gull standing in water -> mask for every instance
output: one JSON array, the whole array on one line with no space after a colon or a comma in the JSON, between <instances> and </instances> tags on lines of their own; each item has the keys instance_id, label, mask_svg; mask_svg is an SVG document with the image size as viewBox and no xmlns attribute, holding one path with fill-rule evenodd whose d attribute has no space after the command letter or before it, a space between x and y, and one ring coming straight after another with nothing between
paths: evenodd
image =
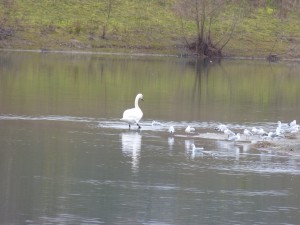
<instances>
[{"instance_id":1,"label":"gull standing in water","mask_svg":"<svg viewBox=\"0 0 300 225\"><path fill-rule=\"evenodd\" d=\"M162 124L161 123L154 120L152 122L152 126L161 126Z\"/></svg>"},{"instance_id":2,"label":"gull standing in water","mask_svg":"<svg viewBox=\"0 0 300 225\"><path fill-rule=\"evenodd\" d=\"M278 125L276 129L276 134L280 133L283 134L287 132L291 133L295 133L299 131L299 125L297 125L296 120L293 120L293 121L287 124L283 124L279 121L278 120Z\"/></svg>"},{"instance_id":3,"label":"gull standing in water","mask_svg":"<svg viewBox=\"0 0 300 225\"><path fill-rule=\"evenodd\" d=\"M288 124L290 127L296 126L297 125L296 120L294 120Z\"/></svg>"},{"instance_id":4,"label":"gull standing in water","mask_svg":"<svg viewBox=\"0 0 300 225\"><path fill-rule=\"evenodd\" d=\"M291 127L287 130L291 133L297 133L299 130L299 125L295 125Z\"/></svg>"},{"instance_id":5,"label":"gull standing in water","mask_svg":"<svg viewBox=\"0 0 300 225\"><path fill-rule=\"evenodd\" d=\"M237 135L233 135L229 136L228 140L231 141L235 141L233 142L240 140L240 133L235 134Z\"/></svg>"},{"instance_id":6,"label":"gull standing in water","mask_svg":"<svg viewBox=\"0 0 300 225\"><path fill-rule=\"evenodd\" d=\"M227 129L228 129L226 125L222 124L218 125L215 129L222 132Z\"/></svg>"},{"instance_id":7,"label":"gull standing in water","mask_svg":"<svg viewBox=\"0 0 300 225\"><path fill-rule=\"evenodd\" d=\"M170 126L168 130L168 132L172 135L173 135L175 131L174 126Z\"/></svg>"},{"instance_id":8,"label":"gull standing in water","mask_svg":"<svg viewBox=\"0 0 300 225\"><path fill-rule=\"evenodd\" d=\"M272 132L271 132L269 132L267 137L271 139L277 138L282 137L277 134Z\"/></svg>"},{"instance_id":9,"label":"gull standing in water","mask_svg":"<svg viewBox=\"0 0 300 225\"><path fill-rule=\"evenodd\" d=\"M253 134L258 134L259 130L255 127L254 126L251 130Z\"/></svg>"},{"instance_id":10,"label":"gull standing in water","mask_svg":"<svg viewBox=\"0 0 300 225\"><path fill-rule=\"evenodd\" d=\"M194 151L201 150L205 149L202 147L196 147L195 144L191 144L192 150Z\"/></svg>"},{"instance_id":11,"label":"gull standing in water","mask_svg":"<svg viewBox=\"0 0 300 225\"><path fill-rule=\"evenodd\" d=\"M251 133L248 129L244 129L244 132L243 130L244 136L245 134L247 138L251 136L253 136L252 131Z\"/></svg>"},{"instance_id":12,"label":"gull standing in water","mask_svg":"<svg viewBox=\"0 0 300 225\"><path fill-rule=\"evenodd\" d=\"M143 117L143 113L138 104L138 102L140 99L143 100L143 96L142 94L138 94L135 99L135 107L130 109L125 110L123 114L123 118L121 119L120 120L125 122L129 124L129 130L131 126L131 125L136 124L138 127L139 130L141 127L139 124L140 119Z\"/></svg>"},{"instance_id":13,"label":"gull standing in water","mask_svg":"<svg viewBox=\"0 0 300 225\"><path fill-rule=\"evenodd\" d=\"M186 133L190 133L195 132L195 128L194 128L190 126L188 126L185 130Z\"/></svg>"},{"instance_id":14,"label":"gull standing in water","mask_svg":"<svg viewBox=\"0 0 300 225\"><path fill-rule=\"evenodd\" d=\"M203 156L203 149L205 148L201 147L196 147L195 144L191 144L192 150L191 158L194 159L198 154L198 156L201 155Z\"/></svg>"},{"instance_id":15,"label":"gull standing in water","mask_svg":"<svg viewBox=\"0 0 300 225\"><path fill-rule=\"evenodd\" d=\"M228 139L230 136L234 136L235 134L235 133L227 128L223 131L224 133L224 134L228 135Z\"/></svg>"}]
</instances>

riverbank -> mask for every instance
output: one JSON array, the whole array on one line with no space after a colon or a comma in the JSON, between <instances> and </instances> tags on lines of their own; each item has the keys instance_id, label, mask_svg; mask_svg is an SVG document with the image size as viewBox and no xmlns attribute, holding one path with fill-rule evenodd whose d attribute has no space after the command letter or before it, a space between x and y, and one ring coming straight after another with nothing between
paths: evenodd
<instances>
[{"instance_id":1,"label":"riverbank","mask_svg":"<svg viewBox=\"0 0 300 225\"><path fill-rule=\"evenodd\" d=\"M103 1L97 2L88 0L83 4L79 2L60 1L59 3L43 0L38 3L17 0L9 3L1 3L3 7L0 7L0 49L21 49L45 52L49 51L62 52L67 51L76 52L108 54L138 54L173 55L184 57L194 57L196 53L189 48L196 41L197 28L194 20L188 17L180 17L174 8L175 1L170 0L160 1L123 1L119 2L107 1L112 3L110 12L107 7L107 2ZM259 6L245 9L240 7L238 15L234 5L221 12L211 25L211 41L220 48L228 38L229 41L222 50L223 57L267 58L270 54L280 59L300 59L300 34L299 13L290 11L284 18L278 16L278 11L275 6ZM233 18L237 20L233 30Z\"/></svg>"},{"instance_id":2,"label":"riverbank","mask_svg":"<svg viewBox=\"0 0 300 225\"><path fill-rule=\"evenodd\" d=\"M20 51L48 53L62 53L85 54L121 55L156 56L173 56L185 58L194 57L198 57L195 53L182 44L171 46L163 46L159 47L147 46L124 46L120 45L110 46L110 45L99 47L94 47L87 43L81 42L75 39L68 40L62 44L46 44L32 43L23 39L19 41L17 37L10 40L0 40L0 50L5 51ZM268 48L264 48L254 49L250 46L245 45L247 41L243 44L239 44L244 47L237 46L233 39L222 52L223 58L244 59L253 59L266 60L271 55L276 57L275 61L280 61L284 60L293 61L300 61L300 56L297 51L300 47L300 42L296 44L292 44L286 43L288 51L281 51L268 52ZM42 42L48 42L47 39ZM288 46L293 45L293 48Z\"/></svg>"},{"instance_id":3,"label":"riverbank","mask_svg":"<svg viewBox=\"0 0 300 225\"><path fill-rule=\"evenodd\" d=\"M123 51L123 49L109 49L109 51L97 51L93 50L73 49L58 50L54 49L31 49L11 48L0 48L0 52L21 52L40 53L45 54L49 53L54 54L73 54L96 55L117 56L140 57L166 57L189 58L198 58L194 53L173 52L173 54L164 52L156 51ZM253 57L255 56L242 56L229 55L221 57L222 59L245 60L265 60L269 61L267 57L259 56ZM300 62L300 57L281 57L276 61L289 62L293 62L297 63Z\"/></svg>"}]
</instances>

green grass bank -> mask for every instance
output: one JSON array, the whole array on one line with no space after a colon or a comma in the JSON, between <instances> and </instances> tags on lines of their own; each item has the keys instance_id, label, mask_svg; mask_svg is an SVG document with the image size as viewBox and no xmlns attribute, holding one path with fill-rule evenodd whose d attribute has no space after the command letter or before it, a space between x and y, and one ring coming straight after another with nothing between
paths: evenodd
<instances>
[{"instance_id":1,"label":"green grass bank","mask_svg":"<svg viewBox=\"0 0 300 225\"><path fill-rule=\"evenodd\" d=\"M0 48L4 49L59 50L69 50L103 52L178 54L193 54L187 47L187 43L194 43L197 33L196 22L190 18L180 18L174 9L175 0L87 0L83 1L75 0L41 0L37 1L21 0L6 0L0 2ZM235 26L229 42L222 51L224 56L249 57L265 57L273 53L280 57L296 59L300 58L300 11L292 11L284 18L278 18L276 8L269 7L243 8L240 3L239 6L231 6L220 12L211 25L211 34L213 42L217 42L228 35L235 20ZM241 7L242 12L237 17L236 11L237 7Z\"/></svg>"}]
</instances>

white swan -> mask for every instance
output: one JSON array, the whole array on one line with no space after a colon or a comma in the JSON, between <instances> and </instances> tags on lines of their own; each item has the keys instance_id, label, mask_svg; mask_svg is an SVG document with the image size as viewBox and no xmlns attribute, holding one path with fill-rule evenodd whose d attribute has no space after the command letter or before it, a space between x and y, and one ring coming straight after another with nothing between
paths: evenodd
<instances>
[{"instance_id":1,"label":"white swan","mask_svg":"<svg viewBox=\"0 0 300 225\"><path fill-rule=\"evenodd\" d=\"M143 96L142 94L138 94L135 99L135 107L130 109L125 110L123 114L123 118L121 119L120 120L125 122L129 124L129 130L131 126L131 125L136 124L138 127L139 130L141 127L139 124L139 122L143 115L143 113L138 104L138 102L140 99L143 100Z\"/></svg>"}]
</instances>

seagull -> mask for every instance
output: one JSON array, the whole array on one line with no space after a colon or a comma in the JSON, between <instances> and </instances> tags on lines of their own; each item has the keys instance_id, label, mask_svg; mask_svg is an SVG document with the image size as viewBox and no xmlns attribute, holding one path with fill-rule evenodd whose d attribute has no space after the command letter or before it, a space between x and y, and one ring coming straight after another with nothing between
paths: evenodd
<instances>
[{"instance_id":1,"label":"seagull","mask_svg":"<svg viewBox=\"0 0 300 225\"><path fill-rule=\"evenodd\" d=\"M175 131L174 126L170 126L168 130L168 132L172 135L173 135Z\"/></svg>"},{"instance_id":2,"label":"seagull","mask_svg":"<svg viewBox=\"0 0 300 225\"><path fill-rule=\"evenodd\" d=\"M222 132L226 129L228 129L226 125L222 124L218 125L215 129Z\"/></svg>"},{"instance_id":3,"label":"seagull","mask_svg":"<svg viewBox=\"0 0 300 225\"><path fill-rule=\"evenodd\" d=\"M300 128L299 124L298 126L296 120L293 120L293 121L287 124L283 124L279 121L278 120L278 125L276 129L276 134L282 134L287 132L291 133L295 133L299 131L299 126Z\"/></svg>"},{"instance_id":4,"label":"seagull","mask_svg":"<svg viewBox=\"0 0 300 225\"><path fill-rule=\"evenodd\" d=\"M185 130L186 133L191 133L195 131L195 128L188 126Z\"/></svg>"},{"instance_id":5,"label":"seagull","mask_svg":"<svg viewBox=\"0 0 300 225\"><path fill-rule=\"evenodd\" d=\"M277 124L278 124L276 130L276 134L284 133L284 129L282 129L282 125L281 121L278 121Z\"/></svg>"},{"instance_id":6,"label":"seagull","mask_svg":"<svg viewBox=\"0 0 300 225\"><path fill-rule=\"evenodd\" d=\"M229 136L227 137L235 135L235 133L227 128L223 131L224 133L225 134Z\"/></svg>"},{"instance_id":7,"label":"seagull","mask_svg":"<svg viewBox=\"0 0 300 225\"><path fill-rule=\"evenodd\" d=\"M294 120L288 124L290 127L296 126L297 125L296 120Z\"/></svg>"},{"instance_id":8,"label":"seagull","mask_svg":"<svg viewBox=\"0 0 300 225\"><path fill-rule=\"evenodd\" d=\"M273 140L275 138L280 138L284 136L280 135L276 134L278 133L269 132L269 133L262 135L263 140L264 139L268 139L266 138L271 139Z\"/></svg>"},{"instance_id":9,"label":"seagull","mask_svg":"<svg viewBox=\"0 0 300 225\"><path fill-rule=\"evenodd\" d=\"M246 137L253 136L253 133L248 130L249 129L244 129L243 134L244 132L244 135L248 136Z\"/></svg>"},{"instance_id":10,"label":"seagull","mask_svg":"<svg viewBox=\"0 0 300 225\"><path fill-rule=\"evenodd\" d=\"M286 130L289 131L291 133L297 133L299 130L299 125L295 125L290 128Z\"/></svg>"},{"instance_id":11,"label":"seagull","mask_svg":"<svg viewBox=\"0 0 300 225\"><path fill-rule=\"evenodd\" d=\"M280 128L282 127L277 127L276 130L276 135L281 135L281 133L283 133L282 129Z\"/></svg>"},{"instance_id":12,"label":"seagull","mask_svg":"<svg viewBox=\"0 0 300 225\"><path fill-rule=\"evenodd\" d=\"M191 157L193 159L198 156L203 156L203 149L205 148L201 147L197 147L193 144L191 144L192 149L191 152L192 150Z\"/></svg>"},{"instance_id":13,"label":"seagull","mask_svg":"<svg viewBox=\"0 0 300 225\"><path fill-rule=\"evenodd\" d=\"M289 124L287 123L283 123L280 121L277 122L278 126L279 127L283 129L285 129L289 127L290 125L290 122ZM291 123L292 124L293 124L293 120Z\"/></svg>"},{"instance_id":14,"label":"seagull","mask_svg":"<svg viewBox=\"0 0 300 225\"><path fill-rule=\"evenodd\" d=\"M136 124L138 127L139 130L141 127L139 124L140 119L143 117L143 113L138 104L138 102L140 99L143 100L143 96L142 94L138 94L135 99L135 107L130 109L125 110L123 113L123 118L120 119L120 120L125 122L128 123L130 130L131 125Z\"/></svg>"},{"instance_id":15,"label":"seagull","mask_svg":"<svg viewBox=\"0 0 300 225\"><path fill-rule=\"evenodd\" d=\"M263 128L262 128L258 129L257 135L258 134L264 136L264 135L268 135L269 134L265 132Z\"/></svg>"},{"instance_id":16,"label":"seagull","mask_svg":"<svg viewBox=\"0 0 300 225\"><path fill-rule=\"evenodd\" d=\"M236 141L240 140L240 133L235 134L237 135L233 135L229 136L228 140L231 141Z\"/></svg>"},{"instance_id":17,"label":"seagull","mask_svg":"<svg viewBox=\"0 0 300 225\"><path fill-rule=\"evenodd\" d=\"M274 139L272 138L281 137L275 133L271 132L268 133L268 138Z\"/></svg>"},{"instance_id":18,"label":"seagull","mask_svg":"<svg viewBox=\"0 0 300 225\"><path fill-rule=\"evenodd\" d=\"M251 131L252 131L253 134L258 134L259 130L255 127L253 127Z\"/></svg>"},{"instance_id":19,"label":"seagull","mask_svg":"<svg viewBox=\"0 0 300 225\"><path fill-rule=\"evenodd\" d=\"M152 122L152 126L161 126L162 124L161 123L154 120Z\"/></svg>"},{"instance_id":20,"label":"seagull","mask_svg":"<svg viewBox=\"0 0 300 225\"><path fill-rule=\"evenodd\" d=\"M201 147L196 147L195 144L191 144L192 150L193 151L202 150L205 148Z\"/></svg>"},{"instance_id":21,"label":"seagull","mask_svg":"<svg viewBox=\"0 0 300 225\"><path fill-rule=\"evenodd\" d=\"M276 129L276 133L278 134L279 133L283 134L284 133L289 132L292 127L291 125L290 127L290 125L286 123L282 124L284 123L281 123L281 121L276 122L278 123L278 125ZM293 120L292 122L290 124L293 124Z\"/></svg>"}]
</instances>

